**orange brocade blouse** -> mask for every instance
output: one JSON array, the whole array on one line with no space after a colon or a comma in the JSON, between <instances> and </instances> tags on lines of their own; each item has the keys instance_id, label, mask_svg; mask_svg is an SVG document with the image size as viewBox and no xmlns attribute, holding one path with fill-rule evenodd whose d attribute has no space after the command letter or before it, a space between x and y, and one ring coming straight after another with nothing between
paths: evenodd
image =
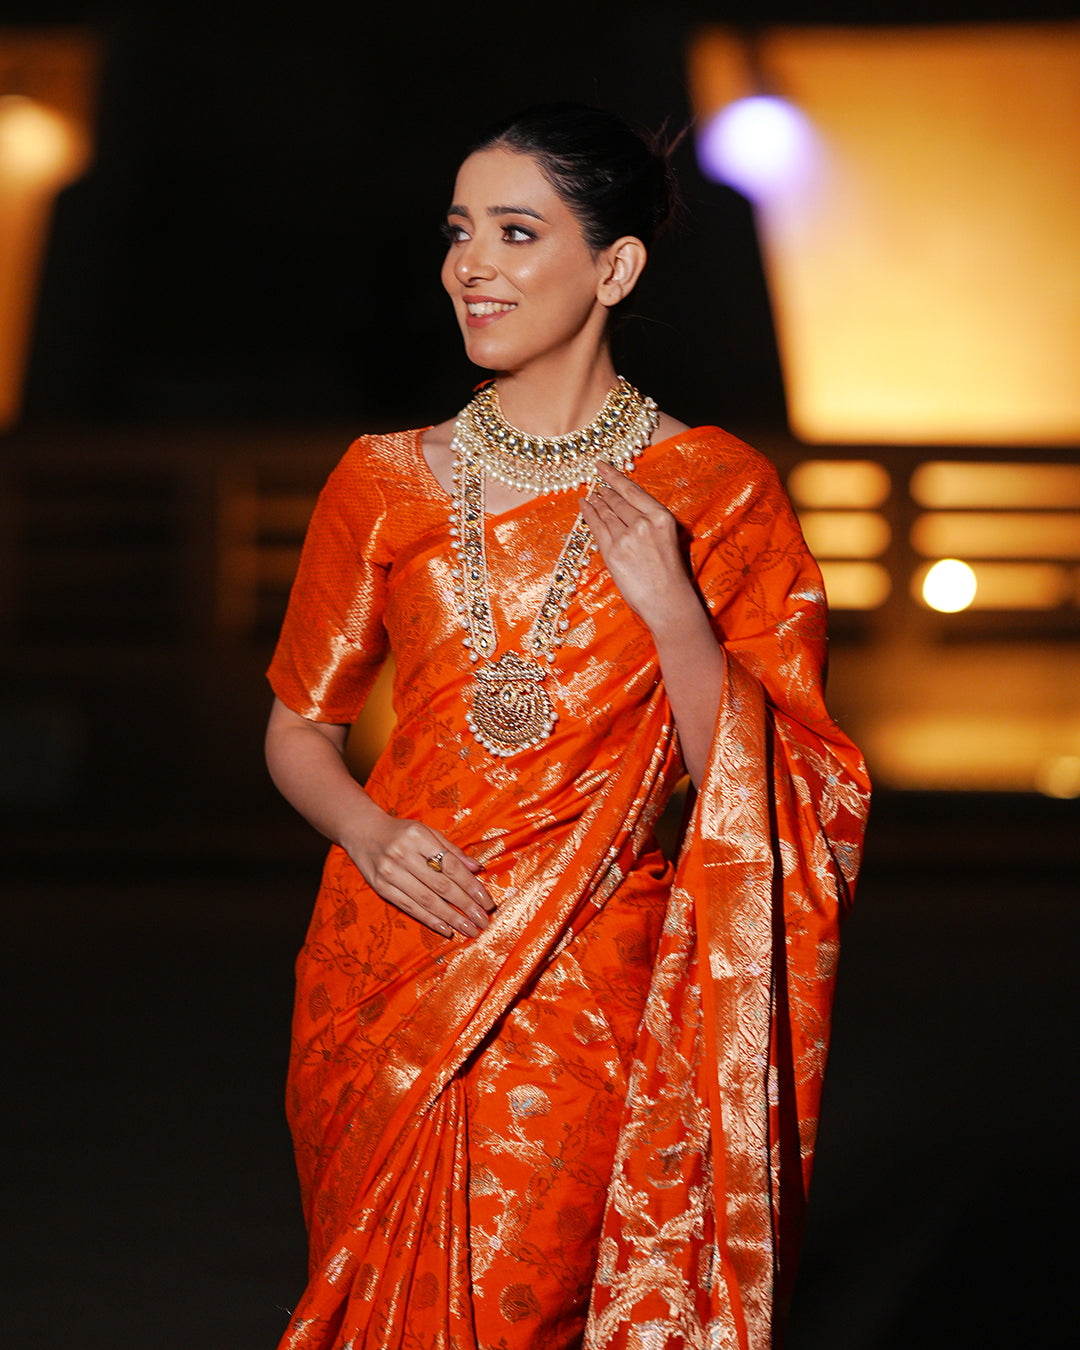
<instances>
[{"instance_id":1,"label":"orange brocade blouse","mask_svg":"<svg viewBox=\"0 0 1080 1350\"><path fill-rule=\"evenodd\" d=\"M674 866L659 856L652 828L684 769L650 633L622 601L598 552L586 563L547 685L559 719L546 742L501 760L477 744L465 721L475 680L455 605L448 497L427 468L418 431L358 439L326 483L313 518L269 679L281 701L307 718L346 725L357 716L388 650L394 652L396 729L365 786L387 812L428 822L482 862L498 915L478 939L442 938L376 897L340 847L331 848L310 931L300 958L288 1101L311 1245L310 1281L282 1344L288 1350L407 1346L481 1350L576 1346L763 1350L780 1344L804 1214L828 1042L839 927L857 872L870 788L862 758L824 709L825 603L819 575L771 464L735 438L707 426L647 447L633 477L676 515L692 575L727 654L727 678L707 769ZM487 559L499 651L522 645L578 506L574 491L539 498L487 519Z\"/></svg>"}]
</instances>

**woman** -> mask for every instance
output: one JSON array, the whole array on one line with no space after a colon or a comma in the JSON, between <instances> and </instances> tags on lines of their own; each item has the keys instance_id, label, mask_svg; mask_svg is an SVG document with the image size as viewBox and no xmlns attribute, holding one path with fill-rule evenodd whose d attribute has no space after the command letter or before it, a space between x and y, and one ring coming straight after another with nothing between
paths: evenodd
<instances>
[{"instance_id":1,"label":"woman","mask_svg":"<svg viewBox=\"0 0 1080 1350\"><path fill-rule=\"evenodd\" d=\"M276 694L267 737L268 765L283 794L333 842L299 971L288 1101L311 1244L310 1280L283 1347L770 1346L779 1342L802 1217L825 1056L838 920L854 883L868 788L861 760L821 703L824 615L820 580L770 465L718 428L687 429L615 375L608 343L609 317L631 294L671 202L667 162L609 113L562 105L532 110L496 128L462 164L448 213L444 278L471 360L498 375L457 418L422 431L360 438L332 475L316 508L270 678ZM396 729L364 788L350 777L342 756L345 739L388 649L394 651ZM664 861L651 829L686 766L698 794L677 865Z\"/></svg>"}]
</instances>

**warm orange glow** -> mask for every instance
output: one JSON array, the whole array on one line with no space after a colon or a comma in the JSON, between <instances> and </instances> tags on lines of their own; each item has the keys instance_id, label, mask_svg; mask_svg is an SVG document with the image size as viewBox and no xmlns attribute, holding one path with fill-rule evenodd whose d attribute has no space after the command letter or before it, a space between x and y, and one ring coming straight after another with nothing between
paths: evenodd
<instances>
[{"instance_id":1,"label":"warm orange glow","mask_svg":"<svg viewBox=\"0 0 1080 1350\"><path fill-rule=\"evenodd\" d=\"M82 170L86 159L85 139L71 122L60 113L22 95L0 96L0 174L7 192L19 183L37 189L54 190Z\"/></svg>"},{"instance_id":2,"label":"warm orange glow","mask_svg":"<svg viewBox=\"0 0 1080 1350\"><path fill-rule=\"evenodd\" d=\"M41 264L55 195L86 170L90 158L89 117L90 85L97 57L95 44L83 33L19 34L0 31L0 87L15 91L0 96L0 431L18 417Z\"/></svg>"},{"instance_id":3,"label":"warm orange glow","mask_svg":"<svg viewBox=\"0 0 1080 1350\"><path fill-rule=\"evenodd\" d=\"M1063 566L1045 563L1001 562L978 562L973 568L978 588L971 607L977 609L1022 610L1048 610L1056 608L1071 599L1072 579L1069 569Z\"/></svg>"},{"instance_id":4,"label":"warm orange glow","mask_svg":"<svg viewBox=\"0 0 1080 1350\"><path fill-rule=\"evenodd\" d=\"M388 657L378 676L362 711L349 732L346 748L346 761L355 776L362 782L368 777L378 757L388 742L396 720L392 702L393 683L395 670L393 658Z\"/></svg>"},{"instance_id":5,"label":"warm orange glow","mask_svg":"<svg viewBox=\"0 0 1080 1350\"><path fill-rule=\"evenodd\" d=\"M1053 747L1071 733L1057 717L1041 717L1036 709L1017 712L935 714L916 712L883 716L864 739L878 786L954 791L1032 791L1046 782L1047 767L1060 757Z\"/></svg>"},{"instance_id":6,"label":"warm orange glow","mask_svg":"<svg viewBox=\"0 0 1080 1350\"><path fill-rule=\"evenodd\" d=\"M1080 444L1080 226L1080 23L884 29L772 29L758 35L755 50L766 82L810 119L824 152L813 176L759 208L758 222L779 336L793 431L812 442ZM734 30L709 29L694 46L689 65L694 104L703 118L753 85L745 40Z\"/></svg>"},{"instance_id":7,"label":"warm orange glow","mask_svg":"<svg viewBox=\"0 0 1080 1350\"><path fill-rule=\"evenodd\" d=\"M799 519L807 544L816 558L870 558L878 556L888 548L891 536L890 528L884 517L874 512L813 510L799 513Z\"/></svg>"},{"instance_id":8,"label":"warm orange glow","mask_svg":"<svg viewBox=\"0 0 1080 1350\"><path fill-rule=\"evenodd\" d=\"M969 607L977 595L977 580L972 568L962 561L954 559L943 559L927 569L920 582L916 577L917 594L928 607L943 613L956 613Z\"/></svg>"},{"instance_id":9,"label":"warm orange glow","mask_svg":"<svg viewBox=\"0 0 1080 1350\"><path fill-rule=\"evenodd\" d=\"M882 464L866 460L827 460L816 459L802 461L792 471L788 479L788 490L796 506L819 508L877 508L888 499L891 489L891 478Z\"/></svg>"},{"instance_id":10,"label":"warm orange glow","mask_svg":"<svg viewBox=\"0 0 1080 1350\"><path fill-rule=\"evenodd\" d=\"M913 473L910 484L911 497L920 505L930 508L1041 508L1080 507L1080 465L929 461L920 465Z\"/></svg>"},{"instance_id":11,"label":"warm orange glow","mask_svg":"<svg viewBox=\"0 0 1080 1350\"><path fill-rule=\"evenodd\" d=\"M887 600L891 590L891 580L888 570L879 563L852 561L825 561L820 564L829 607L839 610L869 610L877 608Z\"/></svg>"},{"instance_id":12,"label":"warm orange glow","mask_svg":"<svg viewBox=\"0 0 1080 1350\"><path fill-rule=\"evenodd\" d=\"M1061 799L1074 799L1080 797L1080 755L1076 754L1052 755L1039 768L1036 779L1037 789L1045 795Z\"/></svg>"},{"instance_id":13,"label":"warm orange glow","mask_svg":"<svg viewBox=\"0 0 1080 1350\"><path fill-rule=\"evenodd\" d=\"M919 515L912 529L912 545L925 557L945 557L959 554L974 558L1008 558L1027 559L1080 558L1080 513L998 512L982 511L942 512Z\"/></svg>"}]
</instances>

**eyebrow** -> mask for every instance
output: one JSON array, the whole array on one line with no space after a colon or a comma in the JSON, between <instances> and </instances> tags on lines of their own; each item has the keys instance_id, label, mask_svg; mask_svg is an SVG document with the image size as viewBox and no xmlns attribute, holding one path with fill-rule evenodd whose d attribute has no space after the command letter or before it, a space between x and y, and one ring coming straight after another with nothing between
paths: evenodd
<instances>
[{"instance_id":1,"label":"eyebrow","mask_svg":"<svg viewBox=\"0 0 1080 1350\"><path fill-rule=\"evenodd\" d=\"M486 214L490 217L512 214L521 215L538 220L544 223L548 223L543 215L534 209L523 206L510 204L487 207ZM472 220L471 214L467 207L459 204L452 204L447 211L447 216L460 216L465 219Z\"/></svg>"}]
</instances>

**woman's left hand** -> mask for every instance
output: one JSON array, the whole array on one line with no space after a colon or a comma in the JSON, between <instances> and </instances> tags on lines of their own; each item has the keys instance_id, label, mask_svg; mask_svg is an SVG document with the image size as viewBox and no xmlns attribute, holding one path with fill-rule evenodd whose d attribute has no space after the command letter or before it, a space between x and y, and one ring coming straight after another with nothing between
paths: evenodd
<instances>
[{"instance_id":1,"label":"woman's left hand","mask_svg":"<svg viewBox=\"0 0 1080 1350\"><path fill-rule=\"evenodd\" d=\"M627 477L606 464L600 464L594 493L581 505L583 519L592 532L621 596L649 629L655 645L662 678L674 717L686 766L695 785L700 786L705 771L726 675L726 656L707 611L694 586L679 548L677 521L665 507Z\"/></svg>"},{"instance_id":2,"label":"woman's left hand","mask_svg":"<svg viewBox=\"0 0 1080 1350\"><path fill-rule=\"evenodd\" d=\"M664 506L624 474L601 461L595 486L590 496L582 501L582 516L591 531L618 590L629 607L654 631L672 616L672 607L684 605L694 590L678 547L678 522Z\"/></svg>"}]
</instances>

